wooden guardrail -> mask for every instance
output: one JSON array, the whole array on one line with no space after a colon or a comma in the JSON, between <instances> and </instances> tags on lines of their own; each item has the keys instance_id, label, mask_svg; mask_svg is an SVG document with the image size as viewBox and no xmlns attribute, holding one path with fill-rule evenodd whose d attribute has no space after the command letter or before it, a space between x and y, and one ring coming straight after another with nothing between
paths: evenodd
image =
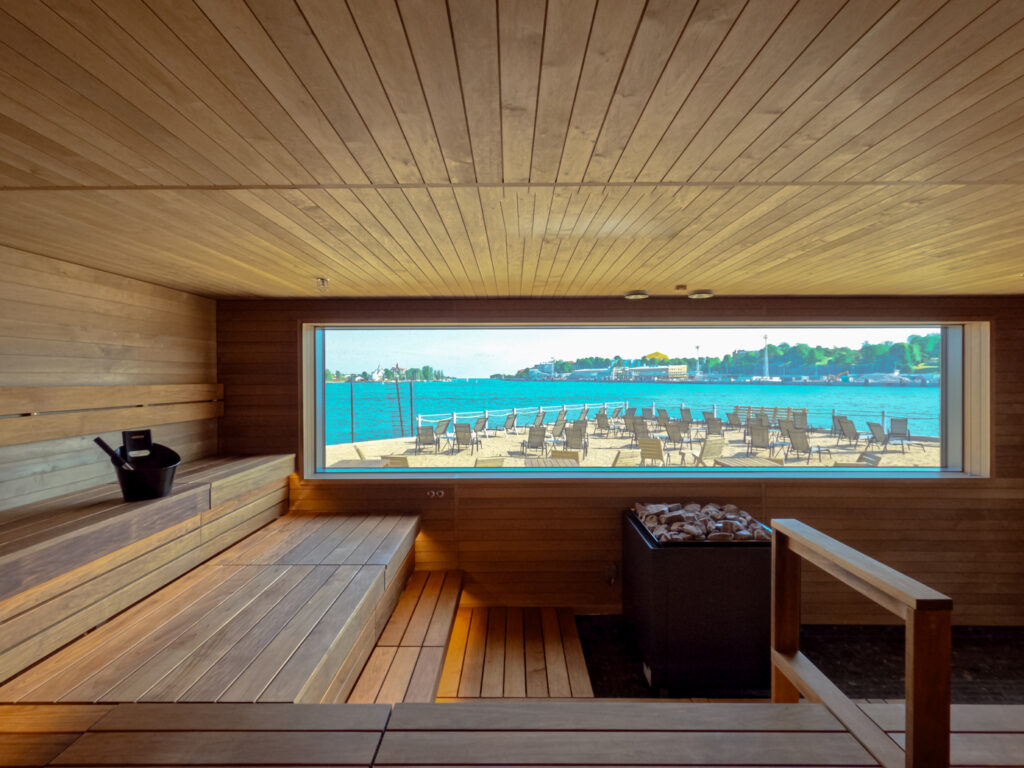
<instances>
[{"instance_id":1,"label":"wooden guardrail","mask_svg":"<svg viewBox=\"0 0 1024 768\"><path fill-rule=\"evenodd\" d=\"M914 580L794 519L777 519L772 522L773 536L771 652L772 662L772 701L786 703L797 702L801 694L808 700L824 704L884 768L948 768L950 759L950 687L952 599ZM807 560L901 618L905 625L906 745L905 751L844 695L799 649L801 590L801 561Z\"/></svg>"}]
</instances>

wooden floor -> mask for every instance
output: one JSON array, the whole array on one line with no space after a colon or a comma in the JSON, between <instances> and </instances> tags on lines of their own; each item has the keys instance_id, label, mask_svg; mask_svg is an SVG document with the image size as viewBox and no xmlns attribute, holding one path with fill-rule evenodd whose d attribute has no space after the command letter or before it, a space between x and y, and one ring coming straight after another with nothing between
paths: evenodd
<instances>
[{"instance_id":1,"label":"wooden floor","mask_svg":"<svg viewBox=\"0 0 1024 768\"><path fill-rule=\"evenodd\" d=\"M411 576L393 612L348 699L349 703L364 703L433 702L436 695L447 645L461 594L462 576L461 571L415 571Z\"/></svg>"},{"instance_id":2,"label":"wooden floor","mask_svg":"<svg viewBox=\"0 0 1024 768\"><path fill-rule=\"evenodd\" d=\"M0 766L254 766L286 765L357 766L550 766L591 765L618 766L757 766L763 768L802 766L876 767L876 763L821 705L630 703L593 701L585 702L491 702L381 705L221 704L0 705ZM963 705L952 707L952 765L1024 767L1024 706ZM898 704L861 706L898 741L902 737L903 709Z\"/></svg>"},{"instance_id":3,"label":"wooden floor","mask_svg":"<svg viewBox=\"0 0 1024 768\"><path fill-rule=\"evenodd\" d=\"M492 698L592 698L593 694L572 610L551 608L460 608L456 617L441 676L437 700Z\"/></svg>"}]
</instances>

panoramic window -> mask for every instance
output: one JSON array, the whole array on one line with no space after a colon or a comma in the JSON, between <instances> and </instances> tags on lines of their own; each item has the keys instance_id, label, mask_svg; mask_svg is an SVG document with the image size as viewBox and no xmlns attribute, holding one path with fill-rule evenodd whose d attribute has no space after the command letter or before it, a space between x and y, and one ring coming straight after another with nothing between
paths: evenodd
<instances>
[{"instance_id":1,"label":"panoramic window","mask_svg":"<svg viewBox=\"0 0 1024 768\"><path fill-rule=\"evenodd\" d=\"M960 355L961 326L889 326L777 327L315 327L311 336L310 394L315 394L311 446L316 472L335 473L373 471L431 473L478 471L682 470L889 469L960 469L958 388L942 386Z\"/></svg>"}]
</instances>

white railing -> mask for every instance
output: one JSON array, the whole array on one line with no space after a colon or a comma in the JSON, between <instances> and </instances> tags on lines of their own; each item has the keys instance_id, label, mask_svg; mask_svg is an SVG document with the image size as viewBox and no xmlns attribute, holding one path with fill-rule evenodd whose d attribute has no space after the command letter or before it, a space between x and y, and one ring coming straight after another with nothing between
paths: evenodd
<instances>
[{"instance_id":1,"label":"white railing","mask_svg":"<svg viewBox=\"0 0 1024 768\"><path fill-rule=\"evenodd\" d=\"M452 423L474 422L481 417L488 417L488 428L500 427L510 412L517 414L517 426L525 426L533 421L540 410L546 414L545 423L553 420L558 412L565 412L567 420L587 407L590 420L602 406L610 416L614 408L621 407L623 411L630 407L631 401L609 401L596 403L554 404L429 414L417 414L416 419L417 426L432 425L447 419ZM867 431L867 422L878 422L888 431L888 421L892 416L908 418L911 432L915 437L930 436L937 438L940 434L940 419L932 413L888 412L884 409L877 411L845 411L839 412L835 409L807 409L808 425L813 429L830 430L832 426L832 417L838 414L852 420L860 431ZM633 401L632 405L641 413L642 409L649 408L655 413L660 409L668 410L670 418L679 418L680 408L688 407L696 420L703 421L703 412L709 412L722 417L735 408L735 404L723 405L715 403L707 404L680 401L674 402L642 402ZM762 407L760 403L750 403L742 406ZM766 409L774 407L765 405Z\"/></svg>"}]
</instances>

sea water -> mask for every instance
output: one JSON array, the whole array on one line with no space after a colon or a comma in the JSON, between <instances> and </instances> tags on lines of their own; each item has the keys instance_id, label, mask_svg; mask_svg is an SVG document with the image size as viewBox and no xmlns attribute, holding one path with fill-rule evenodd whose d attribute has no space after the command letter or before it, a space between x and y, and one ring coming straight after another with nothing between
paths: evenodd
<instances>
[{"instance_id":1,"label":"sea water","mask_svg":"<svg viewBox=\"0 0 1024 768\"><path fill-rule=\"evenodd\" d=\"M609 403L609 415L613 406L626 403L637 408L666 408L671 418L678 418L681 405L690 408L694 417L700 420L702 412L717 410L720 417L737 406L807 408L810 427L830 428L832 413L850 417L860 431L867 431L867 421L880 422L886 429L892 416L908 418L911 433L916 436L938 436L940 432L940 387L825 384L720 383L515 381L488 379L460 379L434 382L389 382L327 383L325 389L326 423L325 437L327 445L414 435L416 424L431 425L456 413L456 420L472 423L487 410L490 427L500 427L511 409L517 409L519 426L532 424L538 407L545 409L545 423L550 423L564 404L569 420L577 416L583 404L590 404L589 418L593 418L600 404Z\"/></svg>"}]
</instances>

